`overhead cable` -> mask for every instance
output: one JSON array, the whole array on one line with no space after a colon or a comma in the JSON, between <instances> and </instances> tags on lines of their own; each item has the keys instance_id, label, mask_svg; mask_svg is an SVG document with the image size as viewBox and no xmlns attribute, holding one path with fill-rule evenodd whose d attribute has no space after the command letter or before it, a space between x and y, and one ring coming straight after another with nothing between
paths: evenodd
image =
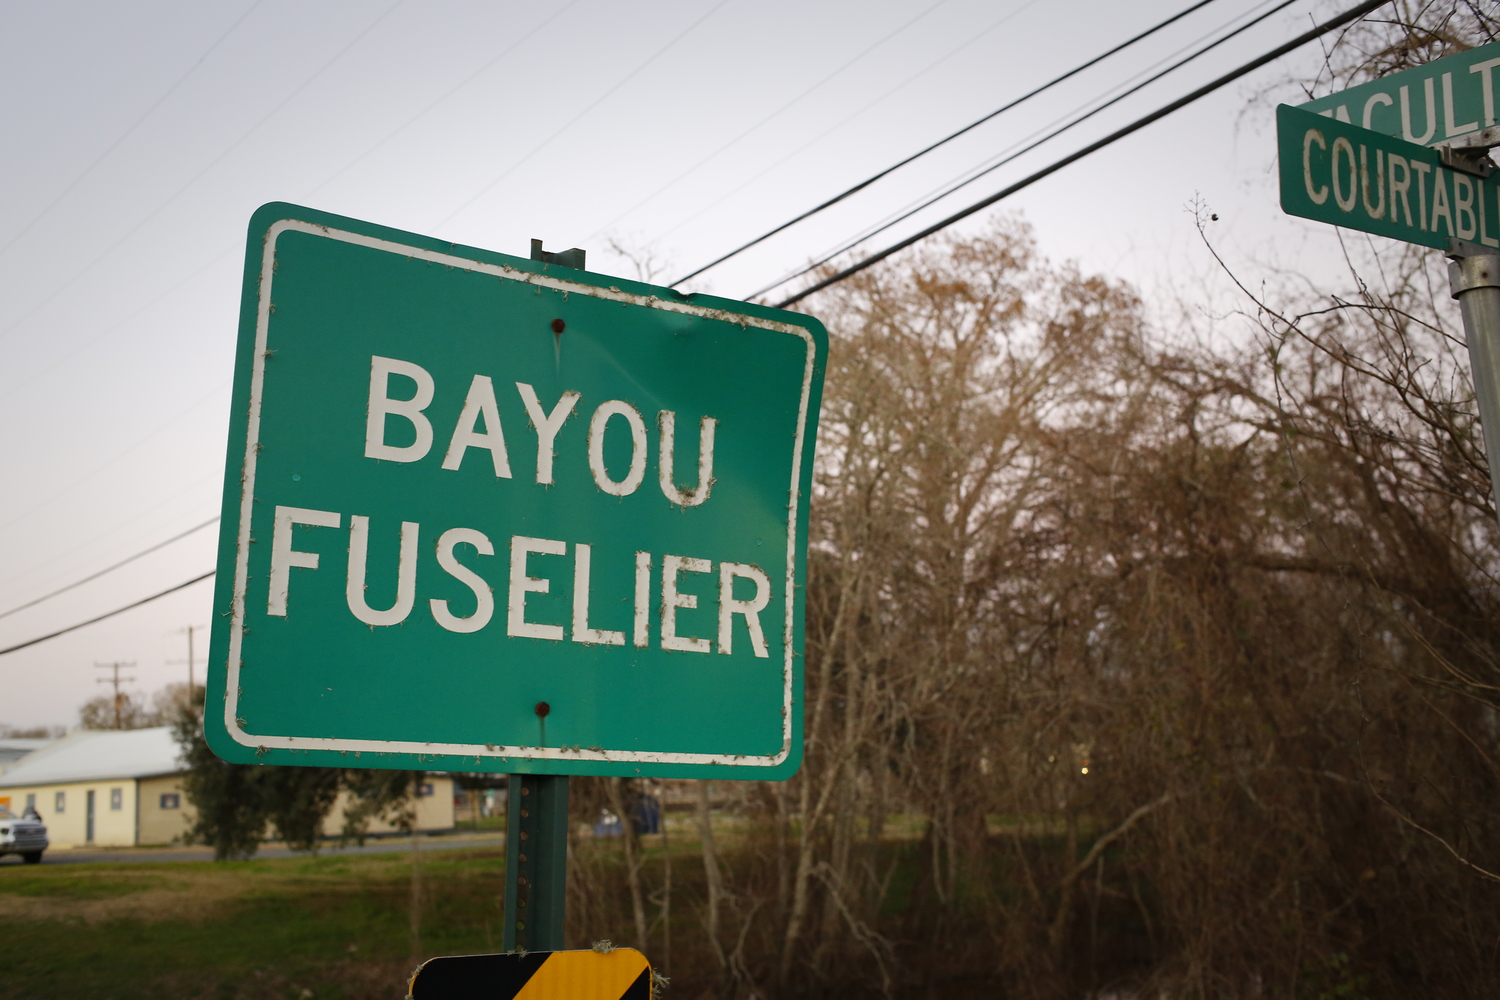
<instances>
[{"instance_id":1,"label":"overhead cable","mask_svg":"<svg viewBox=\"0 0 1500 1000\"><path fill-rule=\"evenodd\" d=\"M49 640L125 612L181 590L215 575L216 570L211 570L194 578L153 595L112 611L56 631L0 650L0 657Z\"/></svg>"},{"instance_id":2,"label":"overhead cable","mask_svg":"<svg viewBox=\"0 0 1500 1000\"><path fill-rule=\"evenodd\" d=\"M993 32L1042 0L1028 0L1019 7L1015 8L976 32L970 34L962 41L902 80L896 83L855 110L794 149L790 150L708 203L657 235L657 239L663 239L706 214L844 127L967 49L981 42ZM588 238L592 239L625 216L620 216Z\"/></svg>"},{"instance_id":3,"label":"overhead cable","mask_svg":"<svg viewBox=\"0 0 1500 1000\"><path fill-rule=\"evenodd\" d=\"M265 0L255 0L178 79L79 174L38 213L0 248L0 256L4 255L40 221L45 217L102 163L106 158L128 138L199 69L207 59Z\"/></svg>"},{"instance_id":4,"label":"overhead cable","mask_svg":"<svg viewBox=\"0 0 1500 1000\"><path fill-rule=\"evenodd\" d=\"M9 334L56 299L175 202L193 186L243 144L252 135L343 57L400 6L406 0L396 0L337 53L211 161L175 190L168 198L158 204L125 233L85 264L71 272L71 276L63 283L0 331L0 340L4 340Z\"/></svg>"},{"instance_id":5,"label":"overhead cable","mask_svg":"<svg viewBox=\"0 0 1500 1000\"><path fill-rule=\"evenodd\" d=\"M4 618L22 610L27 609L75 588L96 579L192 534L220 520L218 515L163 541L155 544L108 567L35 599L7 610L0 613L0 618Z\"/></svg>"},{"instance_id":6,"label":"overhead cable","mask_svg":"<svg viewBox=\"0 0 1500 1000\"><path fill-rule=\"evenodd\" d=\"M959 190L1046 143L1209 52L1298 1L1283 1L1190 54L1142 80L1120 93L1034 140L1027 143L1037 132L1019 141L1027 144L1018 149L1013 145L999 154L999 159L980 168L971 168L966 178L946 185L938 192L922 198L915 205L905 209L823 255L818 260L774 281L747 297L753 299L779 286L811 272L836 257L949 196ZM1049 128L1068 117L1064 115L1043 128Z\"/></svg>"},{"instance_id":7,"label":"overhead cable","mask_svg":"<svg viewBox=\"0 0 1500 1000\"><path fill-rule=\"evenodd\" d=\"M1035 96L1093 66L1103 60L1142 40L1214 1L1210 0L1199 1L1165 20L1043 84L914 153L788 221L747 242L705 265L671 283L668 287L673 287L700 275L746 250L848 198L894 172Z\"/></svg>"},{"instance_id":8,"label":"overhead cable","mask_svg":"<svg viewBox=\"0 0 1500 1000\"><path fill-rule=\"evenodd\" d=\"M436 223L432 228L440 228L484 196L513 172L529 161L574 125L614 94L726 5L730 0L721 1L699 17L610 87L601 95L558 129L512 164L477 192Z\"/></svg>"},{"instance_id":9,"label":"overhead cable","mask_svg":"<svg viewBox=\"0 0 1500 1000\"><path fill-rule=\"evenodd\" d=\"M110 459L51 495L0 524L0 530L6 529L32 515L84 483L120 462L128 455L179 421L227 388L232 384L232 378L221 383L207 394L122 450L115 451Z\"/></svg>"},{"instance_id":10,"label":"overhead cable","mask_svg":"<svg viewBox=\"0 0 1500 1000\"><path fill-rule=\"evenodd\" d=\"M577 4L581 0L569 0L511 45L492 58L379 140L339 168L296 200L305 204L311 197L365 159L504 58ZM96 335L91 341L77 347L44 369L9 387L12 390L21 388L59 367L72 357L113 333L134 317L152 307L172 293L183 287L231 253L242 249L242 241L236 240L201 267L115 325Z\"/></svg>"},{"instance_id":11,"label":"overhead cable","mask_svg":"<svg viewBox=\"0 0 1500 1000\"><path fill-rule=\"evenodd\" d=\"M777 303L777 308L786 308L814 293L846 279L906 248L1000 201L1063 168L1155 122L1315 39L1360 18L1386 4L1390 0L1369 0L1320 25L1202 87L972 205L907 238L896 243Z\"/></svg>"},{"instance_id":12,"label":"overhead cable","mask_svg":"<svg viewBox=\"0 0 1500 1000\"><path fill-rule=\"evenodd\" d=\"M910 19L875 41L813 84L711 152L603 225L591 235L589 240L609 229L725 152L842 74L876 50L949 1L938 0ZM1008 15L1006 19L1035 4L1040 0L1028 0L1022 7Z\"/></svg>"},{"instance_id":13,"label":"overhead cable","mask_svg":"<svg viewBox=\"0 0 1500 1000\"><path fill-rule=\"evenodd\" d=\"M526 33L424 107L326 178L304 196L304 200L334 181L433 110L494 66L577 4L580 0L569 0Z\"/></svg>"}]
</instances>

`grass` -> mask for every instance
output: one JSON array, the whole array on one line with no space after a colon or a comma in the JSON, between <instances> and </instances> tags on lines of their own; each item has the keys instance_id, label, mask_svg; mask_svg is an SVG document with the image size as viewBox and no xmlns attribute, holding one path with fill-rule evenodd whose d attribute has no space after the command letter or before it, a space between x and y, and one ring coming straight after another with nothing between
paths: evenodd
<instances>
[{"instance_id":1,"label":"grass","mask_svg":"<svg viewBox=\"0 0 1500 1000\"><path fill-rule=\"evenodd\" d=\"M504 850L498 845L443 851L440 842L424 842L420 857L421 914L415 941L412 930L412 855L403 842L387 854L303 856L232 862L106 862L31 866L0 864L0 996L24 996L31 1000L159 1000L164 997L224 1000L368 1000L404 997L406 978L420 960L438 955L501 951ZM677 884L690 893L702 872L692 817L673 814L669 820ZM623 891L619 840L585 839L587 856L594 857L612 896ZM596 934L623 943L630 939L628 904L615 899L608 922ZM743 836L740 818L715 815L715 829L729 844ZM686 936L697 917L684 896L672 921ZM661 864L660 837L650 837L644 847L656 866ZM481 828L493 828L498 817L481 820ZM467 821L456 832L471 832Z\"/></svg>"},{"instance_id":2,"label":"grass","mask_svg":"<svg viewBox=\"0 0 1500 1000\"><path fill-rule=\"evenodd\" d=\"M91 871L80 872L78 876L62 881L52 877L50 869L24 869L15 873L6 872L0 884L0 901L7 895L38 898L88 900L125 896L168 885L170 881L155 874L135 871L119 874Z\"/></svg>"},{"instance_id":3,"label":"grass","mask_svg":"<svg viewBox=\"0 0 1500 1000\"><path fill-rule=\"evenodd\" d=\"M34 998L186 998L336 1000L405 996L405 978L416 958L499 949L504 853L491 849L423 853L421 869L423 898L419 948L414 949L410 925L412 879L409 854L271 859L222 864L196 862L72 864L23 869L7 865L0 869L0 971L6 995Z\"/></svg>"},{"instance_id":4,"label":"grass","mask_svg":"<svg viewBox=\"0 0 1500 1000\"><path fill-rule=\"evenodd\" d=\"M43 1000L385 1000L404 998L406 977L419 961L432 956L501 951L504 854L499 845L444 850L440 841L427 841L420 852L420 925L412 932L412 853L401 844L390 853L255 859L247 862L140 862L0 866L0 995ZM672 996L715 996L724 976L702 930L705 877L692 816L669 815L673 886L669 954L659 906L666 858L662 836L644 837L648 954L674 981ZM605 937L624 945L635 939L619 838L580 839L570 879L570 933L579 932L574 948ZM934 905L920 878L928 857L912 823L890 821L873 863L887 885L877 930L905 943L899 965L924 953L907 939ZM715 815L714 827L725 866L752 872L766 900L774 900L774 872L764 866L765 845L754 841L743 818ZM988 872L970 872L959 889L960 903L972 910L986 906L982 882L1004 896L1023 885L1006 853L997 851ZM1040 834L1025 817L993 817L1007 848L1018 833L1043 856L1063 851L1061 834ZM994 946L979 920L949 944L990 968L984 945ZM774 961L780 943L762 927L751 947L752 959ZM725 909L726 937L737 931L735 907Z\"/></svg>"}]
</instances>

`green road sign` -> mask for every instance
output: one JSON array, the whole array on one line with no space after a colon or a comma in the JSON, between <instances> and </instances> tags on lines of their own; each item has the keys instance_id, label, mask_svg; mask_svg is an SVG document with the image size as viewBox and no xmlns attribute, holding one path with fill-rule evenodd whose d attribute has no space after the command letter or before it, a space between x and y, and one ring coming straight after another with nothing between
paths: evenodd
<instances>
[{"instance_id":1,"label":"green road sign","mask_svg":"<svg viewBox=\"0 0 1500 1000\"><path fill-rule=\"evenodd\" d=\"M1496 124L1497 71L1500 67L1500 41L1435 61L1301 105L1301 109L1423 145L1445 143Z\"/></svg>"},{"instance_id":2,"label":"green road sign","mask_svg":"<svg viewBox=\"0 0 1500 1000\"><path fill-rule=\"evenodd\" d=\"M1280 192L1283 211L1297 216L1445 250L1451 238L1495 248L1500 246L1500 172L1486 179L1442 166L1439 151L1333 120L1283 104L1277 110Z\"/></svg>"},{"instance_id":3,"label":"green road sign","mask_svg":"<svg viewBox=\"0 0 1500 1000\"><path fill-rule=\"evenodd\" d=\"M251 220L225 486L206 730L214 752L235 762L544 773L788 778L800 763L803 620L807 505L827 338L810 316L662 288L451 244L291 205L268 204Z\"/></svg>"}]
</instances>

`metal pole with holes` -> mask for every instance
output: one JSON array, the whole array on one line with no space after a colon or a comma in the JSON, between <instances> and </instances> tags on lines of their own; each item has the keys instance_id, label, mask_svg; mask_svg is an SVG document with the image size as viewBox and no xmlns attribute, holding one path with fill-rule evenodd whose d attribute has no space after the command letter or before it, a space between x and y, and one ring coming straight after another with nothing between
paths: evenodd
<instances>
[{"instance_id":1,"label":"metal pole with holes","mask_svg":"<svg viewBox=\"0 0 1500 1000\"><path fill-rule=\"evenodd\" d=\"M560 775L510 774L508 784L503 950L508 951L555 951L564 949L564 930L568 836L568 776ZM531 240L531 259L581 270L585 269L585 251L578 248L552 253L543 250L542 240ZM546 721L551 707L544 701L534 707L539 725L539 746L546 746ZM560 337L565 327L559 319L552 326L554 336Z\"/></svg>"},{"instance_id":2,"label":"metal pole with holes","mask_svg":"<svg viewBox=\"0 0 1500 1000\"><path fill-rule=\"evenodd\" d=\"M568 823L568 776L511 774L509 780L506 861L504 951L556 951L564 948L564 932Z\"/></svg>"},{"instance_id":3,"label":"metal pole with holes","mask_svg":"<svg viewBox=\"0 0 1500 1000\"><path fill-rule=\"evenodd\" d=\"M1453 240L1449 250L1449 273L1452 296L1459 301L1492 482L1492 495L1500 475L1500 251Z\"/></svg>"}]
</instances>

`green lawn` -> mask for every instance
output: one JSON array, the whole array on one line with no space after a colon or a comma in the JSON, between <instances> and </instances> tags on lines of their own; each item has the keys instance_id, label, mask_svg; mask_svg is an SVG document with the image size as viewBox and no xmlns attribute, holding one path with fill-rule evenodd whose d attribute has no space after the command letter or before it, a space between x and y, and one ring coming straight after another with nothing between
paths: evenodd
<instances>
[{"instance_id":1,"label":"green lawn","mask_svg":"<svg viewBox=\"0 0 1500 1000\"><path fill-rule=\"evenodd\" d=\"M37 867L0 866L0 994L32 998L271 998L400 998L415 956L499 950L504 853L493 849L422 853L420 948L415 950L411 930L412 871L409 854L273 859L234 863L73 864Z\"/></svg>"},{"instance_id":2,"label":"green lawn","mask_svg":"<svg viewBox=\"0 0 1500 1000\"><path fill-rule=\"evenodd\" d=\"M189 862L0 865L0 996L45 1000L401 1000L413 966L431 956L501 951L504 859L499 845L446 850L440 841L424 841L420 854L418 907L414 908L412 852L261 859L235 863ZM1010 852L996 848L985 871L971 870L958 888L957 905L964 919L945 924L934 952L935 902L920 876L928 859L923 843L897 818L872 862L886 888L875 929L893 943L901 986L893 995L928 999L933 996L964 997L994 996L993 907L1022 905L1030 875L1015 869ZM669 996L727 996L726 975L704 932L705 873L691 816L670 816L671 896L662 836L643 838L648 957L673 980ZM580 837L572 853L568 904L570 947L587 947L596 937L631 945L635 935L620 838ZM721 940L734 947L739 921L774 906L778 882L767 843L752 840L742 819L716 816L714 825L725 869L735 874L740 896L724 905ZM1135 903L1117 893L1104 901L1102 953L1122 969L1139 967L1146 930L1137 926ZM874 997L863 950L856 957L829 965L831 980L804 985L816 996ZM769 917L755 923L746 954L763 979L780 956L780 932ZM1038 851L1032 862L1065 849L1062 834L1041 834L1023 818L996 817L1007 850L1018 833Z\"/></svg>"}]
</instances>

